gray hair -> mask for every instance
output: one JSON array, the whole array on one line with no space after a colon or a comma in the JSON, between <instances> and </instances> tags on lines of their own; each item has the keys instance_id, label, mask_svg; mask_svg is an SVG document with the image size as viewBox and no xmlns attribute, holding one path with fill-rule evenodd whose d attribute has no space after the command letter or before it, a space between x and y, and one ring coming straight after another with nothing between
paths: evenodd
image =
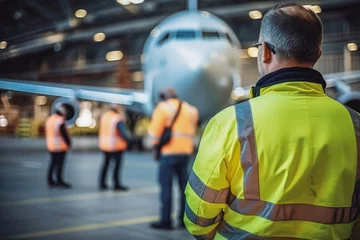
<instances>
[{"instance_id":1,"label":"gray hair","mask_svg":"<svg viewBox=\"0 0 360 240\"><path fill-rule=\"evenodd\" d=\"M274 45L278 61L294 59L302 63L310 63L315 64L318 59L320 54L323 36L323 26L319 17L312 11L296 3L281 3L278 4L267 12L262 20L260 34L261 41L269 42L270 44Z\"/></svg>"}]
</instances>

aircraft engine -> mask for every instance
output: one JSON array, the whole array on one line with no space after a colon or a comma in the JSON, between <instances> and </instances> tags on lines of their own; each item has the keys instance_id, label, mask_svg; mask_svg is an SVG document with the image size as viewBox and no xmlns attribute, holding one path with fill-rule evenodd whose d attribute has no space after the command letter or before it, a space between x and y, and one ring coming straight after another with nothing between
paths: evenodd
<instances>
[{"instance_id":1,"label":"aircraft engine","mask_svg":"<svg viewBox=\"0 0 360 240\"><path fill-rule=\"evenodd\" d=\"M54 113L58 107L60 107L62 104L66 109L67 111L66 122L68 126L73 126L79 114L79 103L76 99L68 98L59 98L55 100L51 108L51 113Z\"/></svg>"},{"instance_id":2,"label":"aircraft engine","mask_svg":"<svg viewBox=\"0 0 360 240\"><path fill-rule=\"evenodd\" d=\"M360 113L360 92L356 92L352 91L352 92L345 93L339 96L337 99L339 102L353 109L359 113Z\"/></svg>"}]
</instances>

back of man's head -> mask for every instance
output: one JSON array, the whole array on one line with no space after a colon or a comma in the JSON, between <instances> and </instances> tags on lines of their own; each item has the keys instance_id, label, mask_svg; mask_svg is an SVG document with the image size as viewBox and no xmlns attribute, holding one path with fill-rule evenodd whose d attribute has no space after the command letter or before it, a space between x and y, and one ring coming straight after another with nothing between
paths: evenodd
<instances>
[{"instance_id":1,"label":"back of man's head","mask_svg":"<svg viewBox=\"0 0 360 240\"><path fill-rule=\"evenodd\" d=\"M323 27L320 18L311 10L307 9L300 5L295 3L281 3L278 4L267 12L262 20L260 34L260 41L264 41L270 43L275 47L277 60L281 61L294 60L300 63L308 63L315 64L321 54L321 48L323 36Z\"/></svg>"},{"instance_id":2,"label":"back of man's head","mask_svg":"<svg viewBox=\"0 0 360 240\"><path fill-rule=\"evenodd\" d=\"M177 95L175 89L174 89L170 87L167 87L163 88L160 92L160 98L161 100L165 100L173 98L177 98Z\"/></svg>"},{"instance_id":3,"label":"back of man's head","mask_svg":"<svg viewBox=\"0 0 360 240\"><path fill-rule=\"evenodd\" d=\"M120 110L120 106L117 104L113 103L112 102L109 106L110 109L115 112L119 112Z\"/></svg>"}]
</instances>

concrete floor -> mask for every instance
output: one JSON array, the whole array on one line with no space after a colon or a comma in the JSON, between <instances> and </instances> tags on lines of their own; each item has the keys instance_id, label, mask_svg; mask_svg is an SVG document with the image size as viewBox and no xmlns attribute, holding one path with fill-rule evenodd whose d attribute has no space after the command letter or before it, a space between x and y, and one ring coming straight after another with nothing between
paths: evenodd
<instances>
[{"instance_id":1,"label":"concrete floor","mask_svg":"<svg viewBox=\"0 0 360 240\"><path fill-rule=\"evenodd\" d=\"M46 183L46 174L50 155L46 152L44 139L34 139L28 140L0 137L0 239L119 239L180 240L193 239L186 230L178 229L171 231L160 231L149 228L149 223L158 219L159 209L159 189L157 183L157 164L153 161L150 153L138 153L134 152L126 153L124 157L123 183L132 189L128 192L98 191L98 178L102 157L97 147L97 138L74 138L74 146L66 159L64 179L73 185L72 189L49 188ZM177 208L177 187L174 191L175 212ZM112 175L109 171L109 187Z\"/></svg>"}]
</instances>

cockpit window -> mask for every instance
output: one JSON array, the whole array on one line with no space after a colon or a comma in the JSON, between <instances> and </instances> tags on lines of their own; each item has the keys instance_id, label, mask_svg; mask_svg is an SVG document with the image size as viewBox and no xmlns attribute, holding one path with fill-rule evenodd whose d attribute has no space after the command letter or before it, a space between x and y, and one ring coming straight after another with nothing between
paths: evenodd
<instances>
[{"instance_id":1,"label":"cockpit window","mask_svg":"<svg viewBox=\"0 0 360 240\"><path fill-rule=\"evenodd\" d=\"M166 34L162 36L158 42L159 45L164 44L168 39L169 41L170 33L166 33Z\"/></svg>"},{"instance_id":2,"label":"cockpit window","mask_svg":"<svg viewBox=\"0 0 360 240\"><path fill-rule=\"evenodd\" d=\"M220 36L219 32L211 31L203 31L202 34L203 39L219 39L220 37Z\"/></svg>"},{"instance_id":3,"label":"cockpit window","mask_svg":"<svg viewBox=\"0 0 360 240\"><path fill-rule=\"evenodd\" d=\"M226 37L230 44L233 45L234 43L231 38L229 34L227 33L226 32Z\"/></svg>"},{"instance_id":4,"label":"cockpit window","mask_svg":"<svg viewBox=\"0 0 360 240\"><path fill-rule=\"evenodd\" d=\"M176 39L195 39L195 31L191 30L179 30L181 31L177 31L176 34Z\"/></svg>"}]
</instances>

